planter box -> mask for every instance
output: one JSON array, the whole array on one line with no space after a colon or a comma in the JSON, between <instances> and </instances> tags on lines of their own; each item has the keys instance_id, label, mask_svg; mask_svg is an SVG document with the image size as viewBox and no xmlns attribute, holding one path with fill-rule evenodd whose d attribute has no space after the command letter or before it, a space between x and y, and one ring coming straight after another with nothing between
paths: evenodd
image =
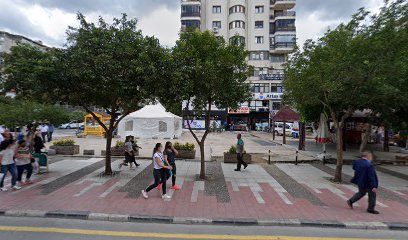
<instances>
[{"instance_id":1,"label":"planter box","mask_svg":"<svg viewBox=\"0 0 408 240\"><path fill-rule=\"evenodd\" d=\"M116 147L112 147L111 150L111 156L125 156L125 148L123 147L118 148ZM101 153L102 156L106 156L106 151L104 150L102 150ZM135 156L139 156L139 149L137 149L135 153Z\"/></svg>"},{"instance_id":2,"label":"planter box","mask_svg":"<svg viewBox=\"0 0 408 240\"><path fill-rule=\"evenodd\" d=\"M83 150L83 155L95 155L95 150Z\"/></svg>"},{"instance_id":3,"label":"planter box","mask_svg":"<svg viewBox=\"0 0 408 240\"><path fill-rule=\"evenodd\" d=\"M68 155L72 155L79 154L80 150L80 149L79 145L65 146L58 146L52 145L54 146L50 146L50 149L54 149L56 152L56 154Z\"/></svg>"},{"instance_id":4,"label":"planter box","mask_svg":"<svg viewBox=\"0 0 408 240\"><path fill-rule=\"evenodd\" d=\"M224 153L224 163L237 163L237 154ZM245 153L243 157L243 159L246 163L250 164L252 162L252 158L250 154Z\"/></svg>"},{"instance_id":5,"label":"planter box","mask_svg":"<svg viewBox=\"0 0 408 240\"><path fill-rule=\"evenodd\" d=\"M176 150L178 151L178 155L177 153L176 158L187 159L195 159L196 151L197 150Z\"/></svg>"}]
</instances>

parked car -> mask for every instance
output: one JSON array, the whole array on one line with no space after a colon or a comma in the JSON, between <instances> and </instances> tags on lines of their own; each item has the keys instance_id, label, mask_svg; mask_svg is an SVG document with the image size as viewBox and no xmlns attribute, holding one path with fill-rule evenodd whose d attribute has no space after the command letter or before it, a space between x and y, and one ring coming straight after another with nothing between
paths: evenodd
<instances>
[{"instance_id":1,"label":"parked car","mask_svg":"<svg viewBox=\"0 0 408 240\"><path fill-rule=\"evenodd\" d=\"M60 127L58 128L65 129L70 129L83 128L85 123L84 122L72 121L71 122L64 124L60 125Z\"/></svg>"},{"instance_id":2,"label":"parked car","mask_svg":"<svg viewBox=\"0 0 408 240\"><path fill-rule=\"evenodd\" d=\"M275 122L275 130L274 130L276 135L283 135L283 122ZM286 127L285 131L286 135L291 135L292 126L291 123L285 123Z\"/></svg>"}]
</instances>

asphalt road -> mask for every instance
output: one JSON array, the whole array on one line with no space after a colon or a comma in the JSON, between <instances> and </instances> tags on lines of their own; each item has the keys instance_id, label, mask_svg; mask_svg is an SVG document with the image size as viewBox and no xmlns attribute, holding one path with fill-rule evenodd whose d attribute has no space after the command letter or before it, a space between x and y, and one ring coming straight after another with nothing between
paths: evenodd
<instances>
[{"instance_id":1,"label":"asphalt road","mask_svg":"<svg viewBox=\"0 0 408 240\"><path fill-rule=\"evenodd\" d=\"M97 240L118 239L124 240L131 239L240 239L244 240L253 239L264 240L262 239L296 240L350 239L408 239L408 231L370 230L358 230L325 228L283 227L237 226L198 225L159 224L153 223L127 223L96 221L63 219L41 218L9 217L2 216L0 219L0 240L42 240L46 239L73 240L84 240L99 239Z\"/></svg>"}]
</instances>

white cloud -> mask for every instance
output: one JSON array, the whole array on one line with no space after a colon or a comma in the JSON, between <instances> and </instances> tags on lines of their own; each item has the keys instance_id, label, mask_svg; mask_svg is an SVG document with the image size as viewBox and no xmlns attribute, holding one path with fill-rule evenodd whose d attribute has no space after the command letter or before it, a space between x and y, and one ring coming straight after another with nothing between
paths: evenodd
<instances>
[{"instance_id":1,"label":"white cloud","mask_svg":"<svg viewBox=\"0 0 408 240\"><path fill-rule=\"evenodd\" d=\"M148 15L147 15L140 19L139 26L142 30L145 35L154 36L161 40L161 44L168 46L173 46L178 38L178 34L180 27L180 11L171 11L164 7L160 7L162 8L157 9Z\"/></svg>"}]
</instances>

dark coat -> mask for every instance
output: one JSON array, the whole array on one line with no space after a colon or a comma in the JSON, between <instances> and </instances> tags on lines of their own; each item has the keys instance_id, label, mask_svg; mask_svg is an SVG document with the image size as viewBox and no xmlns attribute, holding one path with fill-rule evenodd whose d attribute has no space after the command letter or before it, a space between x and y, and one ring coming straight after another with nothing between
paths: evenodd
<instances>
[{"instance_id":1,"label":"dark coat","mask_svg":"<svg viewBox=\"0 0 408 240\"><path fill-rule=\"evenodd\" d=\"M353 168L355 171L354 177L352 178L351 182L357 185L358 185L359 188L368 189L378 188L378 178L372 162L364 159L360 159L353 162Z\"/></svg>"}]
</instances>

